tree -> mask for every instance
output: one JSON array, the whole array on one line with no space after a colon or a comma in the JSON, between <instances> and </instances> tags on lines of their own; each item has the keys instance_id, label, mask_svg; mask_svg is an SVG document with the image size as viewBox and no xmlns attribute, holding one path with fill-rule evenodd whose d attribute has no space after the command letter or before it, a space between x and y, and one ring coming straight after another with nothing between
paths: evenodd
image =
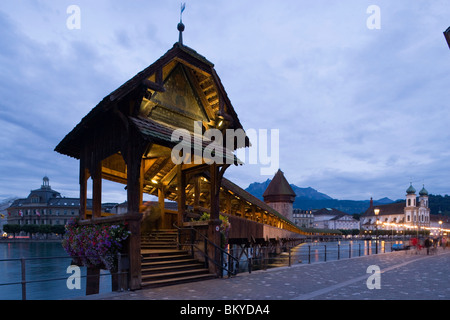
<instances>
[{"instance_id":1,"label":"tree","mask_svg":"<svg viewBox=\"0 0 450 320\"><path fill-rule=\"evenodd\" d=\"M50 225L39 225L39 229L38 232L42 234L45 234L46 236L46 238L48 238L48 234L52 233L52 226Z\"/></svg>"},{"instance_id":2,"label":"tree","mask_svg":"<svg viewBox=\"0 0 450 320\"><path fill-rule=\"evenodd\" d=\"M14 239L15 238L15 234L20 232L21 230L21 226L17 224L5 224L3 227L3 231L9 234L13 234Z\"/></svg>"},{"instance_id":3,"label":"tree","mask_svg":"<svg viewBox=\"0 0 450 320\"><path fill-rule=\"evenodd\" d=\"M63 235L65 232L65 226L63 225L52 225L51 227L52 233L59 234L59 235Z\"/></svg>"}]
</instances>

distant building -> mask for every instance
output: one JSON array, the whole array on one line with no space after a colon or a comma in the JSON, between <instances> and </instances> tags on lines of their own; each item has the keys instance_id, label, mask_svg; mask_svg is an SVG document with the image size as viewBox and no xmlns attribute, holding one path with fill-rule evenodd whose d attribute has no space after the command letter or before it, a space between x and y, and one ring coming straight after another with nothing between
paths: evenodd
<instances>
[{"instance_id":1,"label":"distant building","mask_svg":"<svg viewBox=\"0 0 450 320\"><path fill-rule=\"evenodd\" d=\"M382 226L387 227L387 230L412 229L419 227L420 228L430 228L430 212L428 198L428 191L423 187L419 193L419 198L417 202L416 190L411 184L406 191L406 201L383 205L374 206L371 199L370 206L361 217L361 225L363 229L370 230L376 230L378 220L378 227ZM375 209L380 210L377 216L376 211Z\"/></svg>"},{"instance_id":2,"label":"distant building","mask_svg":"<svg viewBox=\"0 0 450 320\"><path fill-rule=\"evenodd\" d=\"M24 225L28 224L45 225L65 225L69 220L74 218L79 215L80 202L79 198L70 198L62 197L60 193L51 188L48 177L43 177L43 183L40 188L31 191L27 198L20 199L16 199L7 210L7 218L8 224L15 224ZM108 204L104 207L102 207L102 211L107 212L116 204ZM92 200L88 198L87 203L87 209L92 209Z\"/></svg>"},{"instance_id":3,"label":"distant building","mask_svg":"<svg viewBox=\"0 0 450 320\"><path fill-rule=\"evenodd\" d=\"M314 214L313 210L312 210L293 209L293 221L298 227L309 228L313 228L314 224Z\"/></svg>"},{"instance_id":4,"label":"distant building","mask_svg":"<svg viewBox=\"0 0 450 320\"><path fill-rule=\"evenodd\" d=\"M293 204L295 200L296 195L286 179L282 171L279 169L263 194L264 202L281 214L286 218L291 221L293 221Z\"/></svg>"},{"instance_id":5,"label":"distant building","mask_svg":"<svg viewBox=\"0 0 450 320\"><path fill-rule=\"evenodd\" d=\"M360 225L359 221L355 219L351 215L333 208L324 208L314 212L314 228L323 229L342 230L346 230L359 229Z\"/></svg>"},{"instance_id":6,"label":"distant building","mask_svg":"<svg viewBox=\"0 0 450 320\"><path fill-rule=\"evenodd\" d=\"M430 235L435 236L448 236L450 228L450 217L440 214L436 215L430 215Z\"/></svg>"}]
</instances>

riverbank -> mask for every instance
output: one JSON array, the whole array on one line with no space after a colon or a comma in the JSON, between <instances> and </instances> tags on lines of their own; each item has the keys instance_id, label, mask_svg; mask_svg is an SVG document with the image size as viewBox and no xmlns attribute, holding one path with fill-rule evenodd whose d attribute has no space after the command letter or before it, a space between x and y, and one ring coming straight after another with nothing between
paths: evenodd
<instances>
[{"instance_id":1,"label":"riverbank","mask_svg":"<svg viewBox=\"0 0 450 320\"><path fill-rule=\"evenodd\" d=\"M338 260L312 264L299 264L288 267L282 267L240 274L235 277L209 280L205 281L137 291L94 295L80 298L86 300L450 300L450 288L447 284L450 271L450 251L440 249L437 255L428 255L424 252L418 255L403 251L367 256L363 256L353 259ZM374 289L369 285L374 283L369 279L374 273L367 271L370 266L379 266L380 287ZM173 310L175 316L177 310Z\"/></svg>"},{"instance_id":2,"label":"riverbank","mask_svg":"<svg viewBox=\"0 0 450 320\"><path fill-rule=\"evenodd\" d=\"M19 239L11 239L7 238L9 239L0 239L0 243L61 243L62 241L62 239Z\"/></svg>"}]
</instances>

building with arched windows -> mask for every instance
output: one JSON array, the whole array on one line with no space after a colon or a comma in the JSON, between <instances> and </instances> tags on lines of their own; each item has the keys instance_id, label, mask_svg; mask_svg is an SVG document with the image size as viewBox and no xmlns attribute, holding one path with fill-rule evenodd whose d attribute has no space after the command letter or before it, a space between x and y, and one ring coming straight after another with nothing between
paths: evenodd
<instances>
[{"instance_id":1,"label":"building with arched windows","mask_svg":"<svg viewBox=\"0 0 450 320\"><path fill-rule=\"evenodd\" d=\"M405 202L399 202L388 204L374 206L371 199L370 206L362 216L361 219L361 228L368 230L374 230L383 227L388 230L392 230L426 228L430 227L430 214L428 192L424 187L420 190L418 199L416 194L416 190L411 184L406 191L406 197Z\"/></svg>"},{"instance_id":2,"label":"building with arched windows","mask_svg":"<svg viewBox=\"0 0 450 320\"><path fill-rule=\"evenodd\" d=\"M60 193L52 189L49 182L49 179L46 175L40 188L31 191L27 198L16 199L7 210L8 216L7 218L8 224L14 224L25 225L29 224L42 225L65 225L69 220L79 216L80 198L70 198L62 197ZM88 208L92 208L92 200L88 198L87 205ZM108 211L108 208L103 208L103 211Z\"/></svg>"}]
</instances>

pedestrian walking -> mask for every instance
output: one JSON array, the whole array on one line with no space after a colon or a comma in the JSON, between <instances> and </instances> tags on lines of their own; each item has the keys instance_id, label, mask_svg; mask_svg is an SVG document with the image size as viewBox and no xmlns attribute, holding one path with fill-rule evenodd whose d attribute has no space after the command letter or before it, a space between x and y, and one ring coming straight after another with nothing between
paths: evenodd
<instances>
[{"instance_id":1,"label":"pedestrian walking","mask_svg":"<svg viewBox=\"0 0 450 320\"><path fill-rule=\"evenodd\" d=\"M427 255L429 255L431 244L432 246L432 242L430 238L428 236L425 240L424 245L427 251Z\"/></svg>"}]
</instances>

